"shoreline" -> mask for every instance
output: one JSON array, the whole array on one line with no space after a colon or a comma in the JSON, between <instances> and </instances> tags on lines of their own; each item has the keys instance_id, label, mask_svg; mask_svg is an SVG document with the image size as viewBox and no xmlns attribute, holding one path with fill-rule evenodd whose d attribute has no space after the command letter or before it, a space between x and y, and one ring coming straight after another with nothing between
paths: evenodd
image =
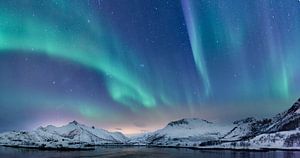
<instances>
[{"instance_id":1,"label":"shoreline","mask_svg":"<svg viewBox=\"0 0 300 158\"><path fill-rule=\"evenodd\" d=\"M300 152L300 148L299 147L293 148L287 148L289 147L281 148L277 148L273 147L267 148L269 147L253 148L234 148L210 147L192 147L186 146L188 147L181 146L183 147L175 146L169 146L149 145L133 145L127 144L129 145L111 144L109 144L104 145L96 145L85 148L73 148L63 147L59 148L49 147L43 147L25 146L5 145L0 145L0 146L12 148L32 149L37 150L45 150L68 151L89 151L94 150L98 147L137 147L156 148L166 148L183 149L200 150L204 151L204 150L231 151L242 151L259 152L278 151L295 151Z\"/></svg>"},{"instance_id":2,"label":"shoreline","mask_svg":"<svg viewBox=\"0 0 300 158\"><path fill-rule=\"evenodd\" d=\"M15 148L26 149L41 150L41 151L46 150L50 150L54 151L52 150L61 151L82 151L95 150L95 146L91 147L83 148L75 148L63 147L59 148L51 147L44 147L28 146L24 146L8 145L0 145L0 146L4 147Z\"/></svg>"}]
</instances>

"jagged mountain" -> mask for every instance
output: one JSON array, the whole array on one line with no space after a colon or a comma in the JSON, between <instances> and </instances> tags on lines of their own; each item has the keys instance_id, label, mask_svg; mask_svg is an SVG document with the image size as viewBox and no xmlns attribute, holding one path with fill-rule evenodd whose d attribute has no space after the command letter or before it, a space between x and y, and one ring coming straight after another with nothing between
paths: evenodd
<instances>
[{"instance_id":1,"label":"jagged mountain","mask_svg":"<svg viewBox=\"0 0 300 158\"><path fill-rule=\"evenodd\" d=\"M293 149L300 149L300 98L292 106L291 108L284 112L278 114L274 117L269 119L257 120L253 118L249 118L241 121L236 122L237 126L235 127L227 134L221 139L221 143L220 143L215 147L226 148L241 148L245 149L254 148L254 149L259 148L279 148L284 149L282 148ZM231 142L226 142L229 140Z\"/></svg>"},{"instance_id":2,"label":"jagged mountain","mask_svg":"<svg viewBox=\"0 0 300 158\"><path fill-rule=\"evenodd\" d=\"M233 123L235 126L235 127L222 137L222 140L234 141L239 140L243 140L248 139L254 137L259 134L263 133L272 123L272 119L268 119L268 118L260 120L258 120L252 117L251 117L244 119L233 122Z\"/></svg>"},{"instance_id":3,"label":"jagged mountain","mask_svg":"<svg viewBox=\"0 0 300 158\"><path fill-rule=\"evenodd\" d=\"M164 128L151 133L148 133L138 137L133 138L130 142L133 144L144 144L148 145L171 146L207 148L226 148L237 149L241 148L244 149L273 148L279 148L300 149L300 98L298 100L291 108L284 112L279 114L272 118L267 118L259 120L250 117L245 119L233 122L233 127L229 128L212 123L205 120L195 118L193 119L184 119L172 122L171 122Z\"/></svg>"},{"instance_id":4,"label":"jagged mountain","mask_svg":"<svg viewBox=\"0 0 300 158\"><path fill-rule=\"evenodd\" d=\"M111 143L124 143L127 139L122 133L118 132L109 132L105 130L86 126L75 121L71 122L67 125L61 127L57 127L50 125L46 127L42 127L38 128L35 132L41 132L41 131L55 135L57 134L57 135L74 140L75 141L91 142L96 144Z\"/></svg>"},{"instance_id":5,"label":"jagged mountain","mask_svg":"<svg viewBox=\"0 0 300 158\"><path fill-rule=\"evenodd\" d=\"M300 99L295 102L290 109L273 117L260 120L253 118L248 118L234 122L231 126L226 126L214 123L198 118L187 118L171 122L162 129L129 139L119 132L109 132L105 130L86 126L74 121L62 127L57 127L50 125L46 127L41 127L33 131L27 132L23 131L19 132L8 132L0 134L0 145L20 147L47 148L62 149L60 148L77 149L85 149L91 146L108 144L129 145L143 145L188 147L203 148L219 148L242 149L280 148L281 149L300 149Z\"/></svg>"},{"instance_id":6,"label":"jagged mountain","mask_svg":"<svg viewBox=\"0 0 300 158\"><path fill-rule=\"evenodd\" d=\"M292 105L292 107L286 111L278 114L275 117L271 118L266 118L261 120L257 120L254 118L247 118L242 120L236 121L233 123L236 125L230 132L225 135L223 139L226 140L243 140L247 139L252 138L260 134L265 134L277 132L294 130L300 127L300 99L298 99L298 101Z\"/></svg>"},{"instance_id":7,"label":"jagged mountain","mask_svg":"<svg viewBox=\"0 0 300 158\"><path fill-rule=\"evenodd\" d=\"M0 134L0 144L3 145L21 147L54 148L84 148L89 146L105 144L121 144L125 143L129 139L119 132L109 132L105 130L86 126L75 121L61 127L57 127L50 125L46 127L40 127L33 131L29 132L25 131L17 132L8 132Z\"/></svg>"},{"instance_id":8,"label":"jagged mountain","mask_svg":"<svg viewBox=\"0 0 300 158\"><path fill-rule=\"evenodd\" d=\"M252 135L253 131L254 124L257 120L255 118L251 117L244 119L233 122L233 125L234 123L235 127L222 137L222 139L227 140L240 140L247 136Z\"/></svg>"},{"instance_id":9,"label":"jagged mountain","mask_svg":"<svg viewBox=\"0 0 300 158\"><path fill-rule=\"evenodd\" d=\"M202 119L196 118L187 118L183 119L171 122L165 127L164 128L151 133L148 133L140 137L137 137L131 140L130 142L134 144L163 145L169 145L167 146L177 145L179 141L180 142L184 142L189 143L186 145L194 144L195 142L199 143L200 142L204 142L213 140L217 140L224 135L227 131L231 129L231 128L232 127L219 125Z\"/></svg>"},{"instance_id":10,"label":"jagged mountain","mask_svg":"<svg viewBox=\"0 0 300 158\"><path fill-rule=\"evenodd\" d=\"M275 116L272 120L272 125L269 126L266 130L266 132L272 133L270 132L285 131L294 130L300 127L300 97L293 105L291 108L286 111Z\"/></svg>"},{"instance_id":11,"label":"jagged mountain","mask_svg":"<svg viewBox=\"0 0 300 158\"><path fill-rule=\"evenodd\" d=\"M206 136L208 140L209 139L216 139L223 135L224 131L227 131L228 128L224 129L226 127L202 119L196 118L187 118L183 119L171 122L164 128L157 131L155 132L159 134L166 136L170 138L184 138L197 137L201 137Z\"/></svg>"},{"instance_id":12,"label":"jagged mountain","mask_svg":"<svg viewBox=\"0 0 300 158\"><path fill-rule=\"evenodd\" d=\"M279 132L269 133L260 134L250 139L241 140L237 141L231 141L227 142L227 141L217 144L218 145L207 146L205 147L214 148L220 148L224 149L228 148L233 149L294 149L299 150L300 148L300 130L292 130L288 131L283 131Z\"/></svg>"}]
</instances>

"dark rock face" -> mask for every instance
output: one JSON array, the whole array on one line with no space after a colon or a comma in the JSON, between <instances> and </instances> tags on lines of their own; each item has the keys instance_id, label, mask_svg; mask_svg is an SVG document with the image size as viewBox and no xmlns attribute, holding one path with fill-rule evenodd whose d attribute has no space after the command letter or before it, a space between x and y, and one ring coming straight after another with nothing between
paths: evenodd
<instances>
[{"instance_id":1,"label":"dark rock face","mask_svg":"<svg viewBox=\"0 0 300 158\"><path fill-rule=\"evenodd\" d=\"M297 102L293 104L293 106L286 112L289 113L295 113L300 107L300 97Z\"/></svg>"},{"instance_id":2,"label":"dark rock face","mask_svg":"<svg viewBox=\"0 0 300 158\"><path fill-rule=\"evenodd\" d=\"M270 119L266 119L257 121L253 124L253 134L255 135L263 133L271 133L283 131L287 131L294 130L300 127L300 103L300 99L298 99L297 102L294 103L291 108L286 111L282 113L277 114L274 118Z\"/></svg>"},{"instance_id":3,"label":"dark rock face","mask_svg":"<svg viewBox=\"0 0 300 158\"><path fill-rule=\"evenodd\" d=\"M157 134L153 135L155 136L148 137L147 142L148 140L149 144L160 144L160 142L162 142L166 139L164 135L160 136Z\"/></svg>"},{"instance_id":4,"label":"dark rock face","mask_svg":"<svg viewBox=\"0 0 300 158\"><path fill-rule=\"evenodd\" d=\"M262 133L263 133L264 130L271 125L272 121L272 119L268 119L256 120L255 118L251 117L244 119L233 122L236 126L223 137L221 138L228 138L242 140L246 140L254 137Z\"/></svg>"},{"instance_id":5,"label":"dark rock face","mask_svg":"<svg viewBox=\"0 0 300 158\"><path fill-rule=\"evenodd\" d=\"M69 123L70 124L78 125L79 123L75 120Z\"/></svg>"},{"instance_id":6,"label":"dark rock face","mask_svg":"<svg viewBox=\"0 0 300 158\"><path fill-rule=\"evenodd\" d=\"M266 131L266 132L270 132L285 131L294 130L300 127L300 99L297 99L299 100L295 103L293 105L291 108L284 112L279 114L275 117L273 119L272 123L273 123Z\"/></svg>"},{"instance_id":7,"label":"dark rock face","mask_svg":"<svg viewBox=\"0 0 300 158\"><path fill-rule=\"evenodd\" d=\"M271 125L272 123L272 119L265 118L265 119L260 120L253 122L251 126L253 127L251 129L252 135L256 135L262 133L263 133L264 129L265 129Z\"/></svg>"},{"instance_id":8,"label":"dark rock face","mask_svg":"<svg viewBox=\"0 0 300 158\"><path fill-rule=\"evenodd\" d=\"M290 121L282 124L282 126L277 130L280 131L285 131L292 130L296 129L300 127L300 117L298 116L295 117L290 119Z\"/></svg>"},{"instance_id":9,"label":"dark rock face","mask_svg":"<svg viewBox=\"0 0 300 158\"><path fill-rule=\"evenodd\" d=\"M184 124L188 124L188 122L184 119L180 119L182 120L174 121L170 122L168 125L169 126L174 126Z\"/></svg>"},{"instance_id":10,"label":"dark rock face","mask_svg":"<svg viewBox=\"0 0 300 158\"><path fill-rule=\"evenodd\" d=\"M294 130L300 127L300 99L298 99L296 103L293 104L291 108L286 111L282 113L277 114L276 116L272 118L268 118L260 120L256 120L255 118L251 117L233 122L236 126L222 138L225 138L230 135L234 135L231 133L237 133L237 131L247 131L240 135L235 135L231 138L240 138L240 140L247 140L252 138L260 134L277 132Z\"/></svg>"},{"instance_id":11,"label":"dark rock face","mask_svg":"<svg viewBox=\"0 0 300 158\"><path fill-rule=\"evenodd\" d=\"M298 134L293 134L286 139L284 143L284 146L287 147L300 146L300 133L296 133Z\"/></svg>"},{"instance_id":12,"label":"dark rock face","mask_svg":"<svg viewBox=\"0 0 300 158\"><path fill-rule=\"evenodd\" d=\"M180 119L182 120L173 121L169 123L168 122L168 126L173 126L186 124L187 126L189 124L189 120L191 119ZM213 122L206 121L208 120L201 119L201 121L211 124ZM193 118L190 120L200 120L197 118Z\"/></svg>"},{"instance_id":13,"label":"dark rock face","mask_svg":"<svg viewBox=\"0 0 300 158\"><path fill-rule=\"evenodd\" d=\"M249 117L241 120L234 121L233 124L239 124L244 123L242 124L254 122L257 120L253 117Z\"/></svg>"}]
</instances>

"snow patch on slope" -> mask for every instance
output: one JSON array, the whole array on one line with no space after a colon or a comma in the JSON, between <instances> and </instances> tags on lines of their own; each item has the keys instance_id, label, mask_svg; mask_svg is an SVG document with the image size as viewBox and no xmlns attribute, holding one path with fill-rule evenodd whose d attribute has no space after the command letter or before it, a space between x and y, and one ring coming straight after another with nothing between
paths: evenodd
<instances>
[{"instance_id":1,"label":"snow patch on slope","mask_svg":"<svg viewBox=\"0 0 300 158\"><path fill-rule=\"evenodd\" d=\"M135 144L139 144L139 145L143 144L162 145L171 146L176 145L180 142L189 145L196 143L199 143L213 140L217 140L230 130L233 126L225 126L213 123L202 119L196 118L187 118L171 122L165 127L161 129L154 132L148 133L140 137L136 137L131 140L130 143Z\"/></svg>"}]
</instances>

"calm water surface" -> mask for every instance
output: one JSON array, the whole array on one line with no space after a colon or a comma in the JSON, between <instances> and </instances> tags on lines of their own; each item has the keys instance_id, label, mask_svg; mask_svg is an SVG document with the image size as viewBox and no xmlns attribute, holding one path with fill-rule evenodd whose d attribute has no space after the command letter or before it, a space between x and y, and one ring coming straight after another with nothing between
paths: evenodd
<instances>
[{"instance_id":1,"label":"calm water surface","mask_svg":"<svg viewBox=\"0 0 300 158\"><path fill-rule=\"evenodd\" d=\"M210 150L206 151L200 150L182 149L168 148L158 148L136 147L99 147L95 150L87 151L44 151L32 149L24 149L4 147L0 147L0 158L99 158L105 157L112 158L137 158L141 157L152 158L188 158L300 158L300 151L279 151L257 152L233 151L218 151Z\"/></svg>"}]
</instances>

